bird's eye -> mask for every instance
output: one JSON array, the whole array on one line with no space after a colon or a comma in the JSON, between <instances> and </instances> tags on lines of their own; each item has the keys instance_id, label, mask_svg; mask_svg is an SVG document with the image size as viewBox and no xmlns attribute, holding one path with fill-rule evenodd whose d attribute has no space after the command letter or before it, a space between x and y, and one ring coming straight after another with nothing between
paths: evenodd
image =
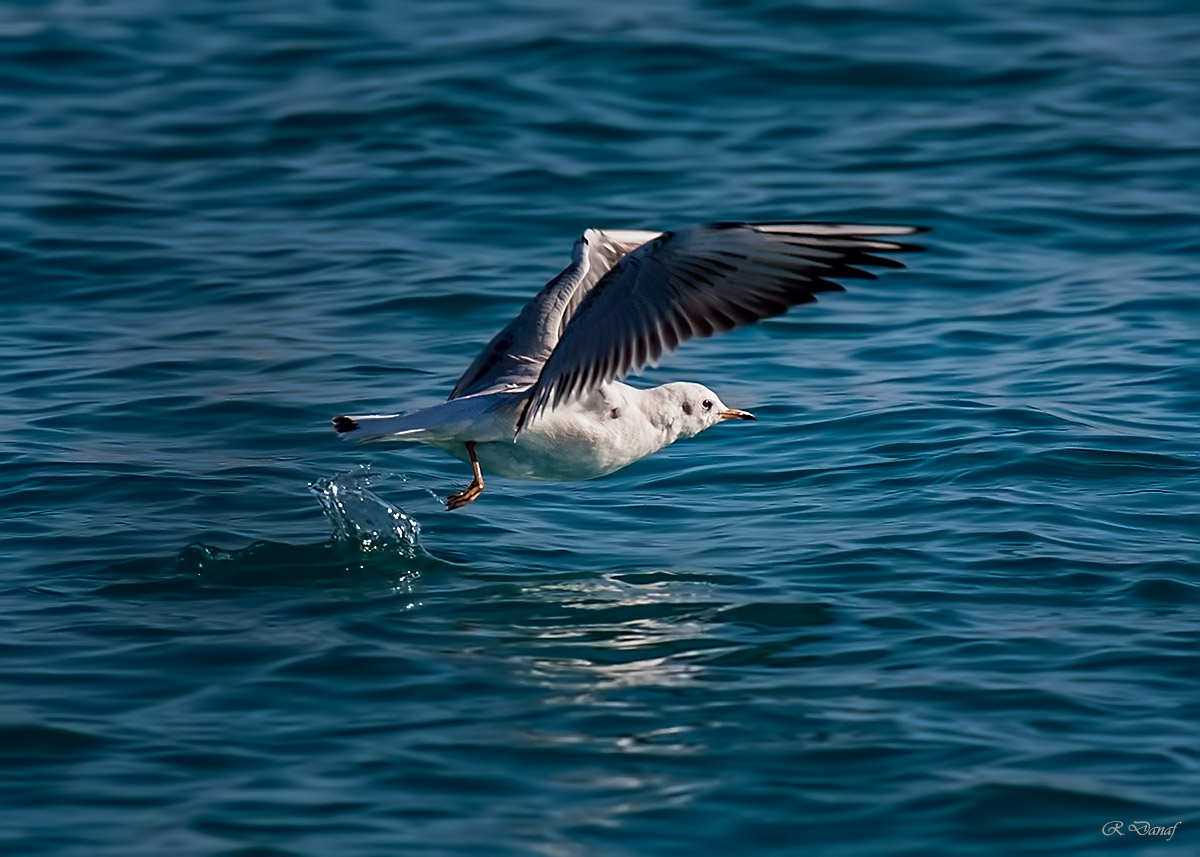
<instances>
[{"instance_id":1,"label":"bird's eye","mask_svg":"<svg viewBox=\"0 0 1200 857\"><path fill-rule=\"evenodd\" d=\"M703 408L706 410L711 410L713 403L711 400L706 399L702 403Z\"/></svg>"}]
</instances>

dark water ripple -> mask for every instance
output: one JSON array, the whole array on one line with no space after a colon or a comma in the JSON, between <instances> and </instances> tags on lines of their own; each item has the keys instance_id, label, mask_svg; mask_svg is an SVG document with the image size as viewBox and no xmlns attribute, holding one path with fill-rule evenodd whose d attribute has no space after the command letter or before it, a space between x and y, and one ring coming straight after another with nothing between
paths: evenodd
<instances>
[{"instance_id":1,"label":"dark water ripple","mask_svg":"<svg viewBox=\"0 0 1200 857\"><path fill-rule=\"evenodd\" d=\"M0 535L0 852L27 855L514 855L1191 853L1200 839L1200 699L1194 690L1200 633L1200 240L1200 19L1183 0L875 4L686 2L584 5L356 2L101 1L0 7L0 401L4 409ZM493 480L479 505L447 515L436 500L464 482L461 465L432 450L366 451L339 445L326 428L331 413L436 402L478 347L563 261L584 226L658 227L701 219L798 217L918 222L935 228L913 267L727 338L691 346L643 380L701 379L761 420L715 430L596 483L553 485ZM1180 826L1173 840L1101 834L1107 820ZM340 505L326 519L308 486L345 472Z\"/></svg>"}]
</instances>

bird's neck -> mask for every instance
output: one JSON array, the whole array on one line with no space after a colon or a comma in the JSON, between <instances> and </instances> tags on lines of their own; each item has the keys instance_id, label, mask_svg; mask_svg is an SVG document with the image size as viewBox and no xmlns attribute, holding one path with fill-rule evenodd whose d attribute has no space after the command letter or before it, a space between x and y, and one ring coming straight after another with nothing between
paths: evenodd
<instances>
[{"instance_id":1,"label":"bird's neck","mask_svg":"<svg viewBox=\"0 0 1200 857\"><path fill-rule=\"evenodd\" d=\"M631 396L649 424L661 434L661 442L657 448L664 447L683 437L692 436L682 418L682 413L676 395L665 385L648 389L629 388Z\"/></svg>"}]
</instances>

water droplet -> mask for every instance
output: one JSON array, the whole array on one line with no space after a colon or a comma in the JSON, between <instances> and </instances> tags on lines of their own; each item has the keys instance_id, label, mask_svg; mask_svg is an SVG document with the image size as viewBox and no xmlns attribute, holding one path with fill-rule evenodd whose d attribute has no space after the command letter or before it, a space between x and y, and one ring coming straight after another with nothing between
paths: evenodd
<instances>
[{"instance_id":1,"label":"water droplet","mask_svg":"<svg viewBox=\"0 0 1200 857\"><path fill-rule=\"evenodd\" d=\"M377 476L366 467L359 470L320 479L308 486L316 497L332 526L334 540L359 544L364 551L399 549L414 556L419 548L420 523L402 510L383 500L368 487Z\"/></svg>"}]
</instances>

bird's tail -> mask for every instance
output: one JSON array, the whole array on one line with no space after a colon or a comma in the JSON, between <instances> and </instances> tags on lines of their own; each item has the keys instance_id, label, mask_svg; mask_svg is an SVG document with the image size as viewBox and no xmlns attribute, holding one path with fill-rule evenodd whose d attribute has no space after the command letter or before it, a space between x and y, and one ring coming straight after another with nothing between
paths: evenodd
<instances>
[{"instance_id":1,"label":"bird's tail","mask_svg":"<svg viewBox=\"0 0 1200 857\"><path fill-rule=\"evenodd\" d=\"M345 438L361 442L413 442L436 443L467 439L480 441L511 440L515 418L506 405L507 399L501 400L493 396L484 403L470 397L454 399L429 408L399 415L337 416L332 421L334 429Z\"/></svg>"},{"instance_id":2,"label":"bird's tail","mask_svg":"<svg viewBox=\"0 0 1200 857\"><path fill-rule=\"evenodd\" d=\"M380 441L407 441L418 442L431 439L429 428L419 417L420 413L410 414L336 416L332 421L333 428L345 438L354 440L361 443Z\"/></svg>"}]
</instances>

